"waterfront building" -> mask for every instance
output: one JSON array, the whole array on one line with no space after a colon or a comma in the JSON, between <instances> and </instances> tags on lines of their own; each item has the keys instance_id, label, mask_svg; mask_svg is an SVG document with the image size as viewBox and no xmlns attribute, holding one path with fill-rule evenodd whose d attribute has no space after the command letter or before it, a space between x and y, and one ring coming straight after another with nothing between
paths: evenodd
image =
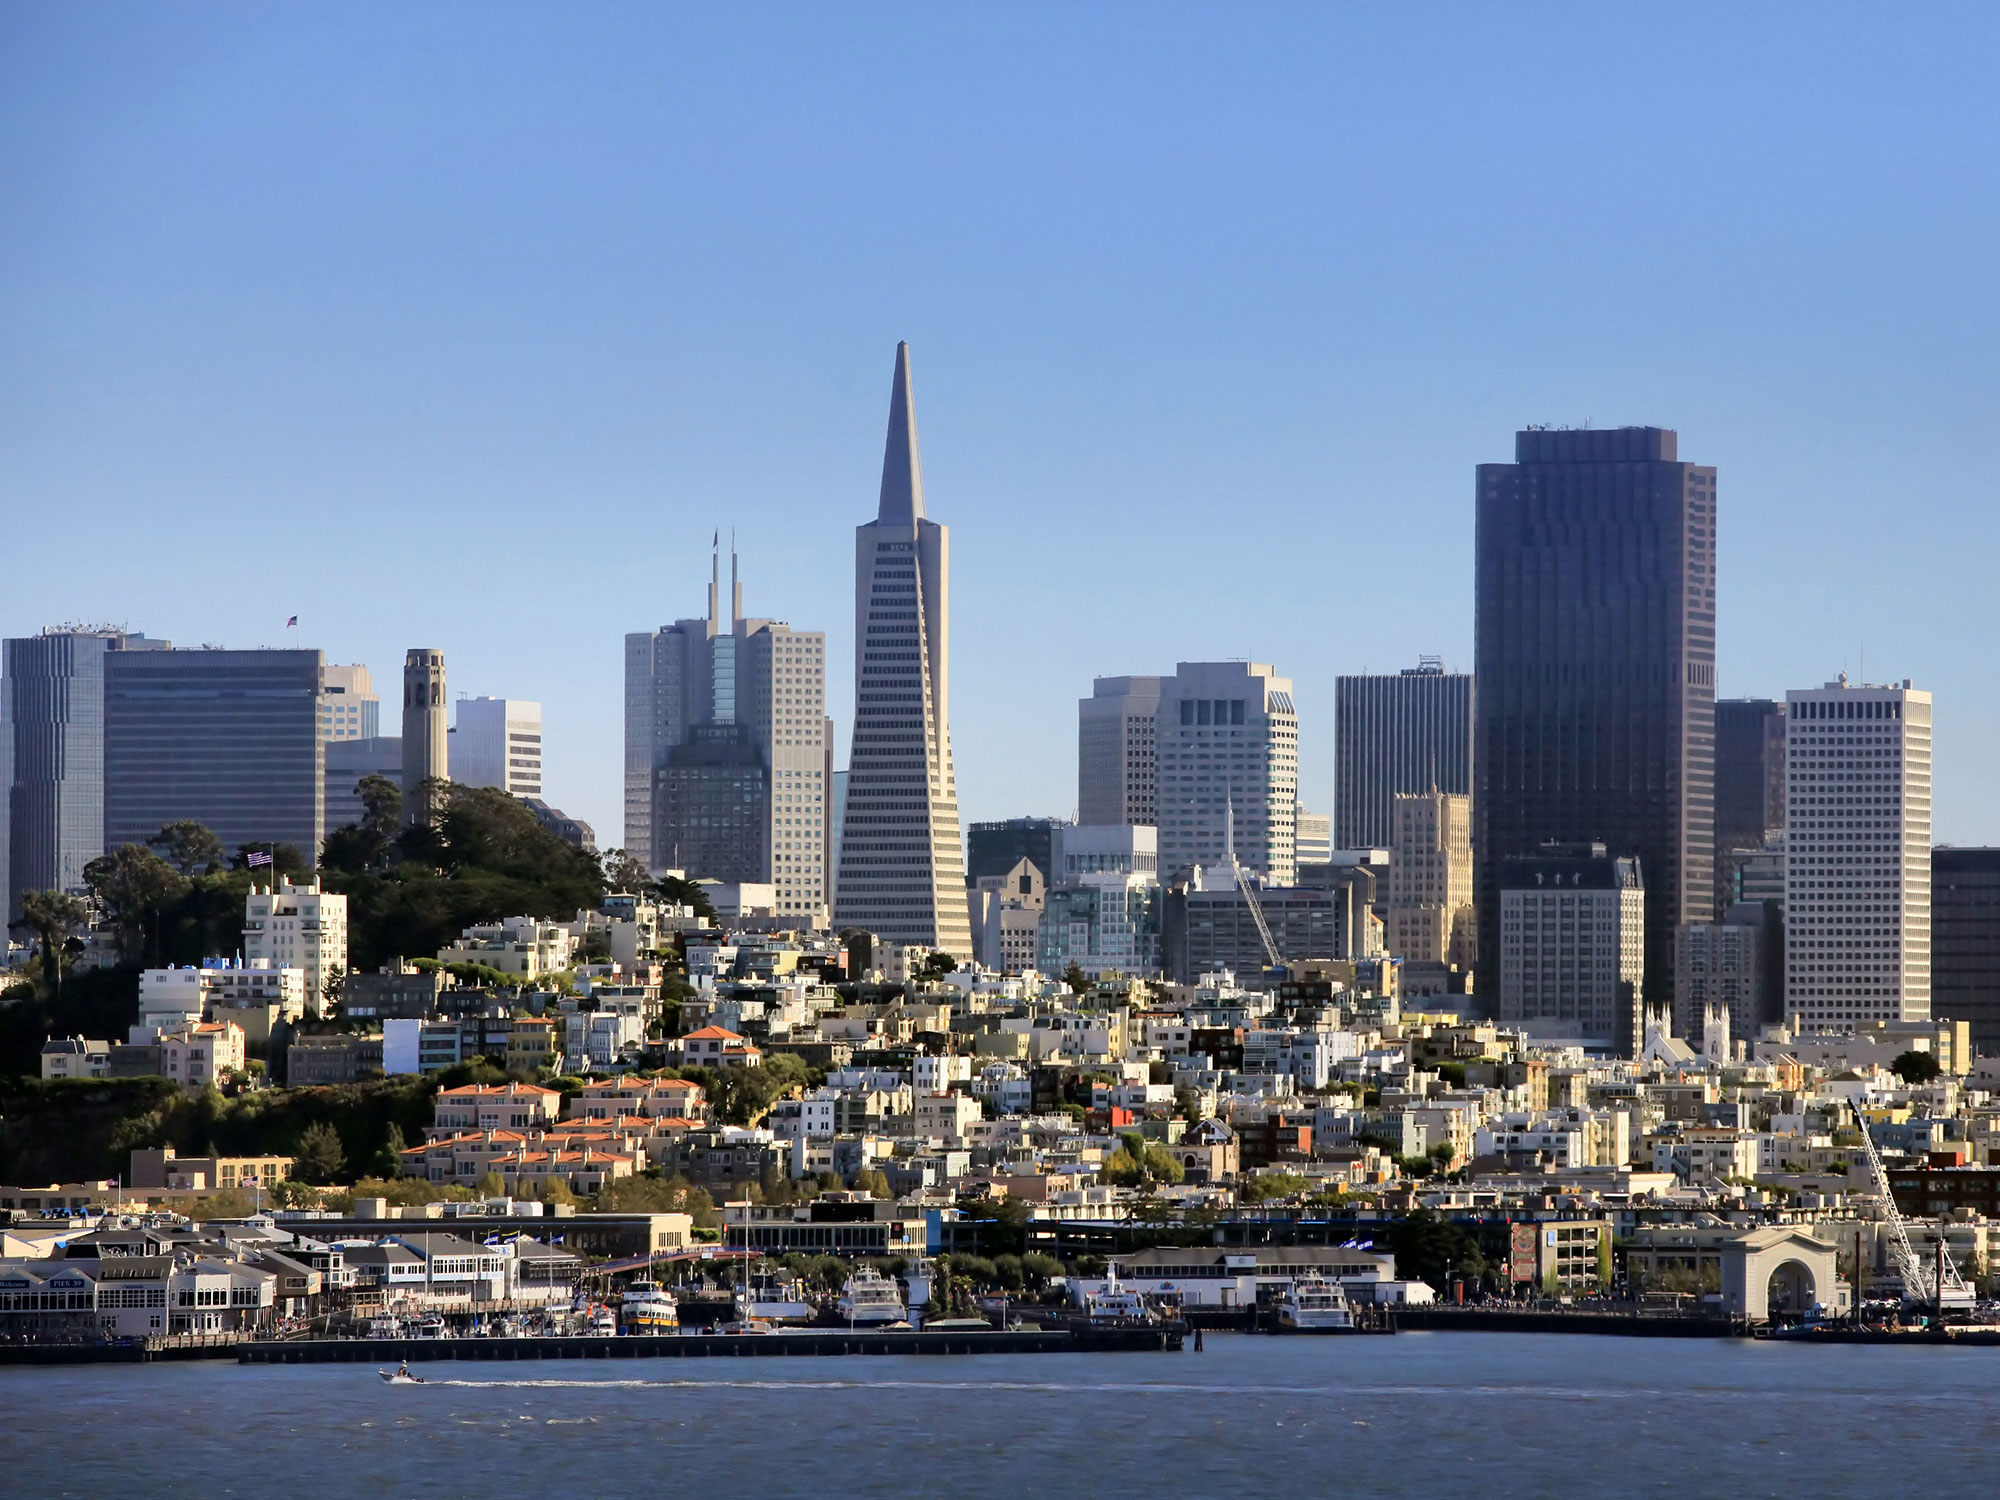
<instances>
[{"instance_id":1,"label":"waterfront building","mask_svg":"<svg viewBox=\"0 0 2000 1500\"><path fill-rule=\"evenodd\" d=\"M406 825L429 821L436 810L427 785L447 781L450 775L448 730L446 719L446 670L442 651L414 647L406 652L401 745L403 756L403 820Z\"/></svg>"},{"instance_id":2,"label":"waterfront building","mask_svg":"<svg viewBox=\"0 0 2000 1500\"><path fill-rule=\"evenodd\" d=\"M516 797L541 797L543 789L543 740L542 707L536 701L483 697L459 700L455 707L456 723L449 738L449 771L454 782L470 786L496 788Z\"/></svg>"},{"instance_id":3,"label":"waterfront building","mask_svg":"<svg viewBox=\"0 0 2000 1500\"><path fill-rule=\"evenodd\" d=\"M926 517L907 343L898 346L877 518L856 529L856 703L839 861L835 925L862 928L890 941L919 943L961 956L972 952L964 858L949 727L949 539L947 529Z\"/></svg>"},{"instance_id":4,"label":"waterfront building","mask_svg":"<svg viewBox=\"0 0 2000 1500\"><path fill-rule=\"evenodd\" d=\"M1159 778L1158 853L1163 875L1198 866L1227 869L1231 848L1243 867L1273 886L1290 886L1296 875L1295 828L1298 782L1298 721L1290 682L1265 663L1239 662L1178 663L1174 677L1162 679L1158 743Z\"/></svg>"},{"instance_id":5,"label":"waterfront building","mask_svg":"<svg viewBox=\"0 0 2000 1500\"><path fill-rule=\"evenodd\" d=\"M322 890L318 878L299 884L282 878L274 886L253 884L245 902L243 953L249 963L265 960L278 967L294 967L303 970L306 1014L317 1018L327 1005L326 987L346 973L348 954L348 897Z\"/></svg>"},{"instance_id":6,"label":"waterfront building","mask_svg":"<svg viewBox=\"0 0 2000 1500\"><path fill-rule=\"evenodd\" d=\"M2000 1056L2000 848L1939 846L1932 852L1932 933L1931 948L1932 1012L1937 1018L1967 1023L1973 1049L1981 1055Z\"/></svg>"},{"instance_id":7,"label":"waterfront building","mask_svg":"<svg viewBox=\"0 0 2000 1500\"><path fill-rule=\"evenodd\" d=\"M317 859L324 826L324 747L319 722L322 655L318 650L119 650L105 653L103 699L104 848L148 841L169 823L186 820L205 824L229 851L246 846L291 845L309 863Z\"/></svg>"},{"instance_id":8,"label":"waterfront building","mask_svg":"<svg viewBox=\"0 0 2000 1500\"><path fill-rule=\"evenodd\" d=\"M321 738L330 742L359 739L372 739L380 736L380 700L373 690L371 677L367 666L328 664L322 668L319 718Z\"/></svg>"},{"instance_id":9,"label":"waterfront building","mask_svg":"<svg viewBox=\"0 0 2000 1500\"><path fill-rule=\"evenodd\" d=\"M1608 855L1603 844L1546 845L1539 854L1505 860L1499 875L1498 1020L1535 1037L1577 1042L1592 1049L1631 1055L1643 1039L1645 895L1638 860Z\"/></svg>"},{"instance_id":10,"label":"waterfront building","mask_svg":"<svg viewBox=\"0 0 2000 1500\"><path fill-rule=\"evenodd\" d=\"M1388 952L1407 961L1468 966L1474 949L1470 797L1440 792L1398 793L1393 800L1386 930Z\"/></svg>"},{"instance_id":11,"label":"waterfront building","mask_svg":"<svg viewBox=\"0 0 2000 1500\"><path fill-rule=\"evenodd\" d=\"M1157 766L1156 733L1163 679L1156 676L1118 676L1094 678L1092 696L1079 700L1078 819L1084 825L1152 824L1157 819Z\"/></svg>"},{"instance_id":12,"label":"waterfront building","mask_svg":"<svg viewBox=\"0 0 2000 1500\"><path fill-rule=\"evenodd\" d=\"M1788 692L1785 939L1785 1013L1802 1016L1809 1027L1849 1027L1866 1022L1926 1020L1931 1016L1932 695L1910 685L1852 685L1844 675L1824 687Z\"/></svg>"},{"instance_id":13,"label":"waterfront building","mask_svg":"<svg viewBox=\"0 0 2000 1500\"><path fill-rule=\"evenodd\" d=\"M1517 434L1514 463L1480 465L1477 472L1474 849L1480 993L1497 992L1500 880L1507 859L1536 856L1548 840L1602 842L1614 857L1636 858L1646 885L1645 994L1650 1005L1671 1002L1675 934L1681 925L1713 915L1716 472L1678 459L1676 433L1652 427L1611 430L1526 430Z\"/></svg>"},{"instance_id":14,"label":"waterfront building","mask_svg":"<svg viewBox=\"0 0 2000 1500\"><path fill-rule=\"evenodd\" d=\"M1348 675L1337 678L1335 788L1332 836L1334 848L1387 847L1393 833L1393 799L1397 794L1436 791L1468 797L1472 790L1472 740L1474 680L1470 674L1447 672L1441 657L1424 657L1419 666L1391 675Z\"/></svg>"}]
</instances>

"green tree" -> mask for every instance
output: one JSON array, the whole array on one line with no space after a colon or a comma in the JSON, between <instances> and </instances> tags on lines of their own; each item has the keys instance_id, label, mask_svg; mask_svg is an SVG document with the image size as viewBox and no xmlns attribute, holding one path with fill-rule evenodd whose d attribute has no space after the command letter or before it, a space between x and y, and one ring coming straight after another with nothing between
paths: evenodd
<instances>
[{"instance_id":1,"label":"green tree","mask_svg":"<svg viewBox=\"0 0 2000 1500\"><path fill-rule=\"evenodd\" d=\"M854 1182L854 1190L868 1192L873 1197L879 1200L887 1200L893 1196L892 1190L886 1175L878 1169L867 1169L857 1173Z\"/></svg>"},{"instance_id":2,"label":"green tree","mask_svg":"<svg viewBox=\"0 0 2000 1500\"><path fill-rule=\"evenodd\" d=\"M1263 1172L1241 1179L1236 1190L1240 1203L1251 1204L1296 1196L1308 1187L1307 1178L1300 1174L1284 1172Z\"/></svg>"},{"instance_id":3,"label":"green tree","mask_svg":"<svg viewBox=\"0 0 2000 1500\"><path fill-rule=\"evenodd\" d=\"M177 905L191 889L189 879L143 845L128 843L87 863L82 875L106 921L117 933L120 953L125 961L153 967L165 962L163 941L168 907Z\"/></svg>"},{"instance_id":4,"label":"green tree","mask_svg":"<svg viewBox=\"0 0 2000 1500\"><path fill-rule=\"evenodd\" d=\"M380 1171L383 1178L396 1178L404 1173L404 1152L407 1148L406 1139L400 1125L393 1121L388 1125L380 1155Z\"/></svg>"},{"instance_id":5,"label":"green tree","mask_svg":"<svg viewBox=\"0 0 2000 1500\"><path fill-rule=\"evenodd\" d=\"M1051 1282L1065 1274L1062 1262L1055 1257L1039 1252L1029 1252L1020 1258L1022 1273L1029 1288L1038 1292L1046 1289Z\"/></svg>"},{"instance_id":6,"label":"green tree","mask_svg":"<svg viewBox=\"0 0 2000 1500\"><path fill-rule=\"evenodd\" d=\"M506 1195L506 1187L501 1177L490 1169L479 1178L475 1188L475 1195L481 1199L502 1197Z\"/></svg>"},{"instance_id":7,"label":"green tree","mask_svg":"<svg viewBox=\"0 0 2000 1500\"><path fill-rule=\"evenodd\" d=\"M1081 995L1090 987L1090 981L1076 961L1072 960L1067 966L1061 980L1074 994Z\"/></svg>"},{"instance_id":8,"label":"green tree","mask_svg":"<svg viewBox=\"0 0 2000 1500\"><path fill-rule=\"evenodd\" d=\"M929 981L940 980L957 969L957 961L947 952L933 952L925 958L919 969L918 976L919 980Z\"/></svg>"},{"instance_id":9,"label":"green tree","mask_svg":"<svg viewBox=\"0 0 2000 1500\"><path fill-rule=\"evenodd\" d=\"M20 925L32 931L40 944L44 977L52 995L60 985L62 976L62 952L70 931L89 922L89 910L81 900L57 890L30 890L21 897L22 914Z\"/></svg>"},{"instance_id":10,"label":"green tree","mask_svg":"<svg viewBox=\"0 0 2000 1500\"><path fill-rule=\"evenodd\" d=\"M644 865L621 848L602 851L599 856L607 891L639 893L646 891L650 882L649 873Z\"/></svg>"},{"instance_id":11,"label":"green tree","mask_svg":"<svg viewBox=\"0 0 2000 1500\"><path fill-rule=\"evenodd\" d=\"M223 846L211 829L197 821L179 820L168 824L147 841L148 847L185 878L211 873L222 860Z\"/></svg>"},{"instance_id":12,"label":"green tree","mask_svg":"<svg viewBox=\"0 0 2000 1500\"><path fill-rule=\"evenodd\" d=\"M294 1170L302 1181L316 1185L330 1184L338 1181L346 1166L344 1149L338 1131L327 1121L317 1121L307 1126L301 1135L294 1153L295 1161Z\"/></svg>"},{"instance_id":13,"label":"green tree","mask_svg":"<svg viewBox=\"0 0 2000 1500\"><path fill-rule=\"evenodd\" d=\"M1917 1086L1934 1081L1943 1071L1941 1064L1933 1053L1913 1049L1898 1055L1890 1065L1890 1069L1902 1079L1906 1085Z\"/></svg>"},{"instance_id":14,"label":"green tree","mask_svg":"<svg viewBox=\"0 0 2000 1500\"><path fill-rule=\"evenodd\" d=\"M704 923L713 924L716 920L716 914L712 903L705 890L696 881L682 877L666 876L650 884L647 888L657 901L666 904L689 906Z\"/></svg>"}]
</instances>

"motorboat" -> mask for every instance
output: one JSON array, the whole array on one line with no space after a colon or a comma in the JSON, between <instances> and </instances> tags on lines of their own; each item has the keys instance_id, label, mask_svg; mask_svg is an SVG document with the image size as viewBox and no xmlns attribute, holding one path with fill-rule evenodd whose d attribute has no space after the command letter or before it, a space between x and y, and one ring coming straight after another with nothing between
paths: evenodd
<instances>
[{"instance_id":1,"label":"motorboat","mask_svg":"<svg viewBox=\"0 0 2000 1500\"><path fill-rule=\"evenodd\" d=\"M1296 1279L1278 1308L1278 1323L1283 1330L1295 1332L1354 1332L1357 1325L1339 1282L1318 1276L1303 1276Z\"/></svg>"},{"instance_id":2,"label":"motorboat","mask_svg":"<svg viewBox=\"0 0 2000 1500\"><path fill-rule=\"evenodd\" d=\"M777 1330L770 1324L762 1320L750 1319L729 1321L721 1325L717 1332L722 1335L731 1336L759 1336L776 1334Z\"/></svg>"},{"instance_id":3,"label":"motorboat","mask_svg":"<svg viewBox=\"0 0 2000 1500\"><path fill-rule=\"evenodd\" d=\"M612 1337L617 1334L618 1324L616 1316L608 1305L596 1304L589 1310L585 1332L589 1337Z\"/></svg>"},{"instance_id":4,"label":"motorboat","mask_svg":"<svg viewBox=\"0 0 2000 1500\"><path fill-rule=\"evenodd\" d=\"M636 1280L628 1285L623 1296L620 1310L625 1333L636 1335L659 1335L676 1333L679 1328L678 1304L675 1298L652 1280Z\"/></svg>"},{"instance_id":5,"label":"motorboat","mask_svg":"<svg viewBox=\"0 0 2000 1500\"><path fill-rule=\"evenodd\" d=\"M421 1377L412 1373L405 1367L395 1371L377 1370L384 1383L391 1385L412 1385L425 1383Z\"/></svg>"},{"instance_id":6,"label":"motorboat","mask_svg":"<svg viewBox=\"0 0 2000 1500\"><path fill-rule=\"evenodd\" d=\"M839 1321L857 1326L874 1326L907 1321L907 1311L896 1283L873 1269L863 1268L849 1278L837 1304Z\"/></svg>"}]
</instances>

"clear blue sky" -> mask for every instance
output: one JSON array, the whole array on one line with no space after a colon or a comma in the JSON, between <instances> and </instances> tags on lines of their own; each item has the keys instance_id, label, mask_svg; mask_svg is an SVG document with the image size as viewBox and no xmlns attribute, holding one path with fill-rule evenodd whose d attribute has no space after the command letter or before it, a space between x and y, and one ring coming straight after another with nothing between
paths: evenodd
<instances>
[{"instance_id":1,"label":"clear blue sky","mask_svg":"<svg viewBox=\"0 0 2000 1500\"><path fill-rule=\"evenodd\" d=\"M1937 692L1939 839L2000 842L1996 399L2000 9L1984 6L941 6L15 5L0 11L0 465L7 562L0 632L102 618L188 643L279 644L296 612L302 641L395 683L406 645L443 647L454 690L542 699L549 718L550 797L619 841L620 635L700 611L711 530L740 532L750 610L830 632L835 716L850 717L851 528L873 511L894 342L911 340L930 509L953 533L954 737L968 818L1072 809L1075 703L1095 674L1169 671L1176 659L1267 659L1297 680L1307 805L1330 806L1333 677L1439 654L1469 666L1473 465L1506 458L1522 422L1661 423L1721 475L1720 691L1767 696L1865 667Z\"/></svg>"}]
</instances>

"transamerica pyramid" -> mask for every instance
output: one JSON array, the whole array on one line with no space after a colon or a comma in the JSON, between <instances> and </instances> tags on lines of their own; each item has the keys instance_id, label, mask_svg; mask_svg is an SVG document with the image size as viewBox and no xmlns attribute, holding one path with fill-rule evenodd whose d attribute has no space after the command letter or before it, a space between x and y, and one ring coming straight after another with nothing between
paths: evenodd
<instances>
[{"instance_id":1,"label":"transamerica pyramid","mask_svg":"<svg viewBox=\"0 0 2000 1500\"><path fill-rule=\"evenodd\" d=\"M877 518L857 528L855 627L856 704L837 867L834 926L865 929L884 940L932 946L965 963L973 957L948 717L949 635L949 542L947 528L926 518L907 343L898 344Z\"/></svg>"}]
</instances>

